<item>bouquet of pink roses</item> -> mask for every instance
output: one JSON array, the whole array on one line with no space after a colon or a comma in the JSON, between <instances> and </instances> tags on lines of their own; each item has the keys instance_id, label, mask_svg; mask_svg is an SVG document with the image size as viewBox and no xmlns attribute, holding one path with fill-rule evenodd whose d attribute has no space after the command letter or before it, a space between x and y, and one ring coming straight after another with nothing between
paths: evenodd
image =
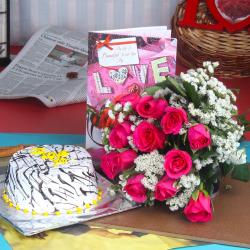
<instances>
[{"instance_id":1,"label":"bouquet of pink roses","mask_svg":"<svg viewBox=\"0 0 250 250\"><path fill-rule=\"evenodd\" d=\"M103 129L103 144L106 152L101 161L101 168L107 177L117 182L113 186L113 191L122 191L129 199L139 203L153 205L155 201L164 202L172 212L182 208L187 219L193 222L205 222L212 219L211 198L222 176L231 173L232 177L248 182L250 176L249 169L246 163L246 155L244 149L239 149L239 141L243 134L244 125L249 126L241 117L237 120L233 118L237 113L237 107L234 105L236 98L232 91L228 89L217 79L213 75L217 63L205 62L202 68L188 70L187 74L181 73L180 77L167 77L166 81L159 83L152 87L144 89L143 93L131 93L115 97L112 101L108 100L103 108L97 113L92 112L91 116L94 125Z\"/></svg>"}]
</instances>

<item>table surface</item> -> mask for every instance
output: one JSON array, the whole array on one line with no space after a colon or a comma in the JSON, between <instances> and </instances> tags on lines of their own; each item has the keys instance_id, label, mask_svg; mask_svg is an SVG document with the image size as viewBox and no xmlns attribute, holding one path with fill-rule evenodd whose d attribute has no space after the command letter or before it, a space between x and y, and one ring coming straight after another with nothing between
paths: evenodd
<instances>
[{"instance_id":1,"label":"table surface","mask_svg":"<svg viewBox=\"0 0 250 250\"><path fill-rule=\"evenodd\" d=\"M246 246L250 247L250 217L249 213L250 201L250 182L245 183L229 179L225 179L221 187L219 195L213 200L214 209L213 220L208 223L191 223L184 219L182 215L178 213L172 213L167 208L162 206L152 207L144 207L119 214L94 220L89 222L88 225L98 225L133 230L144 232L156 233L162 235L208 242L212 242L242 246ZM229 183L232 187L232 191L226 191L223 186Z\"/></svg>"}]
</instances>

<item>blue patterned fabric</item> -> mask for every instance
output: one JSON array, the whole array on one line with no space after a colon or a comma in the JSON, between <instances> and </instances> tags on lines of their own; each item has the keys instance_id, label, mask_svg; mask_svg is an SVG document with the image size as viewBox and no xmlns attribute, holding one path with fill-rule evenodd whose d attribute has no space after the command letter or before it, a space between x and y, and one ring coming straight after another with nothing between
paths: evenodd
<instances>
[{"instance_id":1,"label":"blue patterned fabric","mask_svg":"<svg viewBox=\"0 0 250 250\"><path fill-rule=\"evenodd\" d=\"M10 246L3 236L3 235L0 234L0 249L3 250L12 250L11 246Z\"/></svg>"}]
</instances>

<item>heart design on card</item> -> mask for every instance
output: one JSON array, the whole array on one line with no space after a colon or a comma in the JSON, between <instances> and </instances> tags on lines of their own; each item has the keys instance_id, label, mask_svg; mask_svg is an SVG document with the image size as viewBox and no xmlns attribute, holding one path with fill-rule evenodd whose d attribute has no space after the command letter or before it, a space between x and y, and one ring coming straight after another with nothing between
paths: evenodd
<instances>
[{"instance_id":1,"label":"heart design on card","mask_svg":"<svg viewBox=\"0 0 250 250\"><path fill-rule=\"evenodd\" d=\"M117 70L110 70L109 73L110 78L116 83L119 84L123 84L127 78L128 74L128 69L126 67L122 67Z\"/></svg>"}]
</instances>

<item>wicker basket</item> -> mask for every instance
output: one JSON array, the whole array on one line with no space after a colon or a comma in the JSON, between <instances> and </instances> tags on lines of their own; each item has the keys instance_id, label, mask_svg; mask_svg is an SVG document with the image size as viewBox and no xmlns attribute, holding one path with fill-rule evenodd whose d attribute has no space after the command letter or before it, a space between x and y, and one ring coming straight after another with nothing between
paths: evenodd
<instances>
[{"instance_id":1,"label":"wicker basket","mask_svg":"<svg viewBox=\"0 0 250 250\"><path fill-rule=\"evenodd\" d=\"M217 75L227 78L240 77L250 77L250 34L248 31L244 31L233 33L212 31L194 28L186 28L178 26L178 20L182 19L185 11L185 1L177 6L176 12L173 18L172 23L173 36L175 36L178 40L178 51L177 58L181 63L189 68L196 67L200 67L205 60L214 61L219 61L220 65L217 71ZM200 2L197 17L197 23L216 23L209 11L205 3Z\"/></svg>"}]
</instances>

